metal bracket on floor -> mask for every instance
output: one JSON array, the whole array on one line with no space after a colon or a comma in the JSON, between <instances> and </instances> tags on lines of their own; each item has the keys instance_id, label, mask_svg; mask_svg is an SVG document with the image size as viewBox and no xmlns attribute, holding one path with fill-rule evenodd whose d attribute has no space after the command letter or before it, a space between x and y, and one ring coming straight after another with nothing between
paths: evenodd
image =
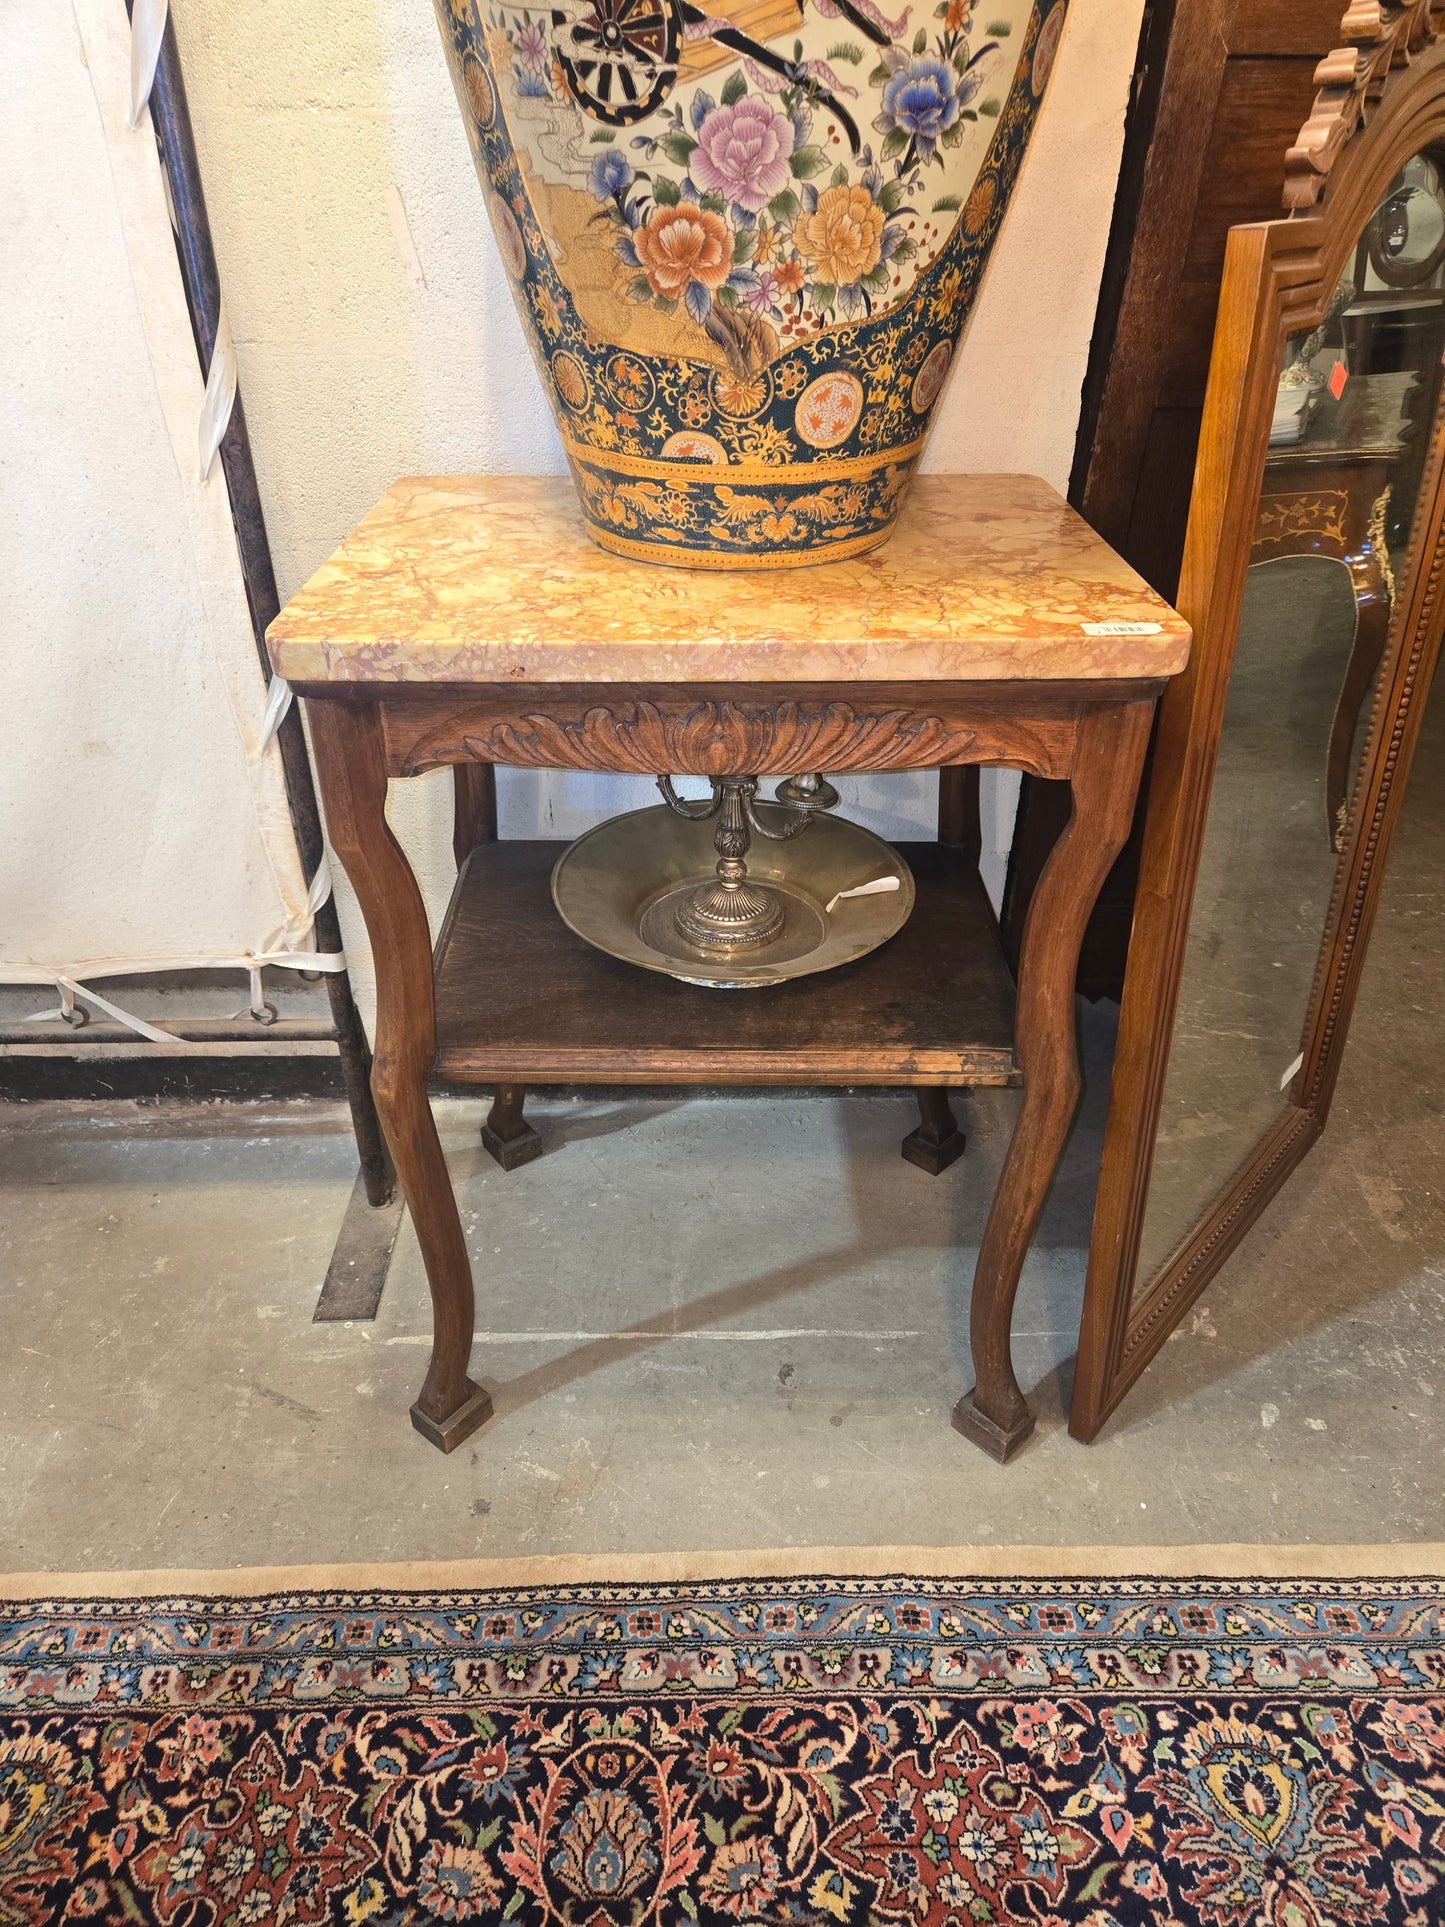
<instances>
[{"instance_id":1,"label":"metal bracket on floor","mask_svg":"<svg viewBox=\"0 0 1445 1927\"><path fill-rule=\"evenodd\" d=\"M313 1316L313 1322L369 1320L376 1318L405 1204L399 1187L388 1202L379 1206L369 1203L364 1173L358 1173Z\"/></svg>"}]
</instances>

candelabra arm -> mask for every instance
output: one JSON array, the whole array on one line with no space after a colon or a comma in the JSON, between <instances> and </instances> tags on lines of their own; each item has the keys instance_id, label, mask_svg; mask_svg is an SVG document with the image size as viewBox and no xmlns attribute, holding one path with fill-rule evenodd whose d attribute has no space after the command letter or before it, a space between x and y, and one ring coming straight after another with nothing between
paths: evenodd
<instances>
[{"instance_id":1,"label":"candelabra arm","mask_svg":"<svg viewBox=\"0 0 1445 1927\"><path fill-rule=\"evenodd\" d=\"M779 805L793 813L785 827L777 830L767 828L755 810L753 793L743 793L742 804L747 820L753 832L767 840L780 841L788 840L806 828L815 815L820 814L825 806L811 803L787 803Z\"/></svg>"},{"instance_id":2,"label":"candelabra arm","mask_svg":"<svg viewBox=\"0 0 1445 1927\"><path fill-rule=\"evenodd\" d=\"M724 794L716 778L710 779L713 786L713 794L710 800L689 800L678 795L673 785L670 775L657 776L657 785L669 808L681 818L699 821L706 820L716 815L722 804Z\"/></svg>"}]
</instances>

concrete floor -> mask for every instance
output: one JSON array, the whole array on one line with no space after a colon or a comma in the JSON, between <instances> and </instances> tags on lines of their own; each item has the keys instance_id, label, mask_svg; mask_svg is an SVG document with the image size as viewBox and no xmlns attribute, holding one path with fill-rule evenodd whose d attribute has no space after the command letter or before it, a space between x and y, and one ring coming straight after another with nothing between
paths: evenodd
<instances>
[{"instance_id":1,"label":"concrete floor","mask_svg":"<svg viewBox=\"0 0 1445 1927\"><path fill-rule=\"evenodd\" d=\"M376 1324L313 1326L311 1312L352 1184L345 1116L332 1106L13 1107L0 1128L0 1565L10 1570L186 1567L813 1544L1138 1544L1445 1539L1445 1043L1445 717L1438 702L1405 815L1329 1132L1092 1448L1068 1440L1065 1412L1106 1086L1110 1007L1086 1012L1090 1093L1020 1293L1016 1359L1041 1417L1037 1436L1015 1463L1000 1469L948 1430L949 1408L965 1386L968 1279L1016 1097L978 1092L965 1102L968 1157L936 1181L898 1159L912 1105L899 1093L716 1096L667 1093L537 1103L548 1155L508 1177L479 1148L477 1102L438 1106L480 1286L474 1373L491 1386L499 1416L448 1460L412 1433L406 1411L425 1366L426 1292L414 1241L405 1225Z\"/></svg>"}]
</instances>

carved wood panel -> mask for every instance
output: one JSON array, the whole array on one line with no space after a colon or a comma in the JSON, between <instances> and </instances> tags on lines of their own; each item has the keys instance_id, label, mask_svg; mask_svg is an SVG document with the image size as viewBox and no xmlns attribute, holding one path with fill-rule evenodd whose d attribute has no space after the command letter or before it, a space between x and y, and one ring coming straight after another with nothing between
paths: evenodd
<instances>
[{"instance_id":1,"label":"carved wood panel","mask_svg":"<svg viewBox=\"0 0 1445 1927\"><path fill-rule=\"evenodd\" d=\"M1364 118L1371 102L1378 97L1391 70L1435 38L1437 0L1349 0L1340 25L1340 41L1317 67L1314 78L1320 89L1308 118L1286 156L1285 207L1291 210L1311 208L1319 202L1334 162Z\"/></svg>"},{"instance_id":2,"label":"carved wood panel","mask_svg":"<svg viewBox=\"0 0 1445 1927\"><path fill-rule=\"evenodd\" d=\"M512 766L649 774L786 774L805 770L864 771L927 769L962 763L1007 763L1039 775L1064 778L1071 768L1078 704L1061 696L1057 714L1021 719L994 711L993 703L945 693L927 704L779 694L754 700L692 693L599 696L596 689L573 695L534 687L517 695L400 698L385 705L389 770L400 776L470 760Z\"/></svg>"}]
</instances>

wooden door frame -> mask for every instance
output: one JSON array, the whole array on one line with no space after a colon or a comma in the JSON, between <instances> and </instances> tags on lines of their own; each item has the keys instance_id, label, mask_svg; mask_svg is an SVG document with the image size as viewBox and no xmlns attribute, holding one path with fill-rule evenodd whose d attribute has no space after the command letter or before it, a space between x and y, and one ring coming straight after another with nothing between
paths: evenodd
<instances>
[{"instance_id":1,"label":"wooden door frame","mask_svg":"<svg viewBox=\"0 0 1445 1927\"><path fill-rule=\"evenodd\" d=\"M1160 706L1137 901L1122 1005L1070 1416L1073 1436L1091 1439L1320 1134L1327 1117L1423 708L1445 621L1440 591L1445 562L1445 429L1437 409L1410 546L1411 563L1395 610L1303 1033L1304 1061L1280 1120L1250 1152L1136 1302L1134 1284L1193 900L1260 495L1275 393L1287 338L1319 324L1365 222L1405 160L1425 148L1445 146L1445 43L1436 43L1390 81L1369 122L1333 169L1324 210L1233 229L1229 238L1178 601L1196 634L1189 668L1171 683Z\"/></svg>"}]
</instances>

